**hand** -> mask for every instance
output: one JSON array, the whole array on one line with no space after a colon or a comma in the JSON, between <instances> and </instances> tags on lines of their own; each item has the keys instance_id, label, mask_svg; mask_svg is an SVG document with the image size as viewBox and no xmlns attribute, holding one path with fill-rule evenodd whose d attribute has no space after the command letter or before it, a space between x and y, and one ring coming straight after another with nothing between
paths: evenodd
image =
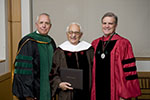
<instances>
[{"instance_id":1,"label":"hand","mask_svg":"<svg viewBox=\"0 0 150 100\"><path fill-rule=\"evenodd\" d=\"M120 98L120 100L132 100L130 99L126 99Z\"/></svg>"},{"instance_id":2,"label":"hand","mask_svg":"<svg viewBox=\"0 0 150 100\"><path fill-rule=\"evenodd\" d=\"M59 87L63 90L68 90L66 89L73 90L73 88L72 88L70 83L66 82L61 82L59 85Z\"/></svg>"},{"instance_id":3,"label":"hand","mask_svg":"<svg viewBox=\"0 0 150 100\"><path fill-rule=\"evenodd\" d=\"M120 98L120 100L124 100L126 99Z\"/></svg>"}]
</instances>

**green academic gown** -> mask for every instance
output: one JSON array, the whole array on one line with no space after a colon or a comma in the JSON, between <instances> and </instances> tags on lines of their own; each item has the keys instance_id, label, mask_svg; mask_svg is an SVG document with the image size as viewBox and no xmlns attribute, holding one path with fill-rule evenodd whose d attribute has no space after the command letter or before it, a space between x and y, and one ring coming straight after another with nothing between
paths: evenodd
<instances>
[{"instance_id":1,"label":"green academic gown","mask_svg":"<svg viewBox=\"0 0 150 100\"><path fill-rule=\"evenodd\" d=\"M34 32L25 36L19 43L18 51L17 54L14 65L15 65L14 75L13 84L13 94L19 98L20 100L24 100L25 97L30 97L37 98L37 100L51 100L50 86L49 79L49 74L51 70L52 60L53 52L56 47L54 40L49 36L47 35L42 35L35 32Z\"/></svg>"}]
</instances>

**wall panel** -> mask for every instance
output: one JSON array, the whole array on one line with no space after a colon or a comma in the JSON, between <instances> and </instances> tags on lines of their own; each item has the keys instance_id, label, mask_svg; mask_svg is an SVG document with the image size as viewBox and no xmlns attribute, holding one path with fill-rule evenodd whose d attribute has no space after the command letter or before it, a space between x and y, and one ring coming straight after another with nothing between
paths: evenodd
<instances>
[{"instance_id":1,"label":"wall panel","mask_svg":"<svg viewBox=\"0 0 150 100\"><path fill-rule=\"evenodd\" d=\"M83 34L84 32L82 39L83 39L91 43L92 41L93 40L103 35L101 31L101 23L100 19L106 12L111 11L117 14L117 15L119 19L118 27L116 31L117 32L122 36L123 36L129 39L132 44L134 52L136 57L149 57L150 59L150 38L149 40L150 34L149 30L150 26L149 24L150 20L150 0L98 0L48 0L44 0L44 2L40 0L33 0L33 29L35 29L35 24L34 26L35 20L37 15L43 12L46 12L50 14L52 21L52 25L53 23L51 30L49 34L55 38L57 44L59 44L66 40L65 30L66 30L67 25L73 21L79 22L82 25L83 29Z\"/></svg>"},{"instance_id":2,"label":"wall panel","mask_svg":"<svg viewBox=\"0 0 150 100\"><path fill-rule=\"evenodd\" d=\"M3 75L0 76L0 100L12 100L12 92L10 91L11 89L11 85L12 87L11 82L11 72L10 72L8 73L7 73Z\"/></svg>"},{"instance_id":3,"label":"wall panel","mask_svg":"<svg viewBox=\"0 0 150 100\"><path fill-rule=\"evenodd\" d=\"M11 11L12 15L10 16L12 16L11 21L21 21L21 15L20 17L21 11L21 0L11 0Z\"/></svg>"}]
</instances>

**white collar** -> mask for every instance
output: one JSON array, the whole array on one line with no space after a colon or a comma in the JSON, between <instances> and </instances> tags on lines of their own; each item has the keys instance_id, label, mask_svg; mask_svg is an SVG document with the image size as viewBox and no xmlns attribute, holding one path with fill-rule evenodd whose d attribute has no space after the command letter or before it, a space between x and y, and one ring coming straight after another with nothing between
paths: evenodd
<instances>
[{"instance_id":1,"label":"white collar","mask_svg":"<svg viewBox=\"0 0 150 100\"><path fill-rule=\"evenodd\" d=\"M36 30L36 33L40 34L38 30Z\"/></svg>"},{"instance_id":2,"label":"white collar","mask_svg":"<svg viewBox=\"0 0 150 100\"><path fill-rule=\"evenodd\" d=\"M69 41L65 41L65 42L58 46L63 50L69 51L73 52L76 52L84 50L87 50L90 46L91 48L91 44L85 41L82 41L80 42L76 45L71 44Z\"/></svg>"}]
</instances>

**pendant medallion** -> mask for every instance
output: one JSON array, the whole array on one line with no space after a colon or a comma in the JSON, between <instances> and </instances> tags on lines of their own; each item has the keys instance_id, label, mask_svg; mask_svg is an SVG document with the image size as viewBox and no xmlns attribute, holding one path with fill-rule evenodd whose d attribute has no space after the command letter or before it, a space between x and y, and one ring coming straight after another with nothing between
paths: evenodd
<instances>
[{"instance_id":1,"label":"pendant medallion","mask_svg":"<svg viewBox=\"0 0 150 100\"><path fill-rule=\"evenodd\" d=\"M102 60L103 59L105 58L105 54L103 52L101 55Z\"/></svg>"}]
</instances>

